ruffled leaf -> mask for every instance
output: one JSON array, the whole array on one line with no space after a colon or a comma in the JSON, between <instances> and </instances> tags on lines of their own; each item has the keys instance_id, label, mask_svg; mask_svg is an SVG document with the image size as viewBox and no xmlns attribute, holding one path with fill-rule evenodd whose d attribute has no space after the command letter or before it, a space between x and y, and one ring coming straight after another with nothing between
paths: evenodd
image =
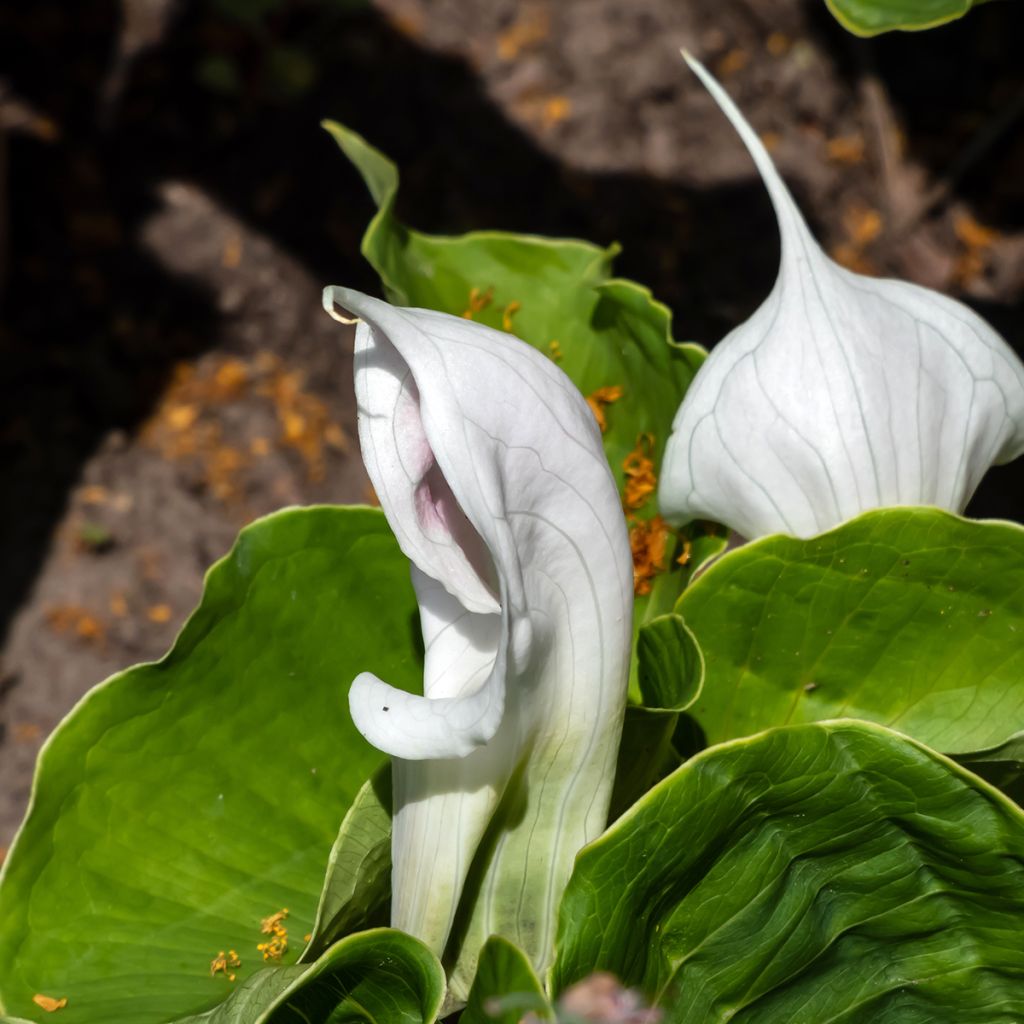
<instances>
[{"instance_id":1,"label":"ruffled leaf","mask_svg":"<svg viewBox=\"0 0 1024 1024\"><path fill-rule=\"evenodd\" d=\"M333 945L314 964L262 969L238 986L221 1006L207 1013L180 1019L174 1024L384 1024L435 1024L445 992L445 975L439 962L420 942L403 933L381 928L352 935Z\"/></svg>"},{"instance_id":2,"label":"ruffled leaf","mask_svg":"<svg viewBox=\"0 0 1024 1024\"><path fill-rule=\"evenodd\" d=\"M825 0L829 10L843 26L856 35L871 36L894 30L921 30L939 26L964 16L977 4L985 0Z\"/></svg>"},{"instance_id":3,"label":"ruffled leaf","mask_svg":"<svg viewBox=\"0 0 1024 1024\"><path fill-rule=\"evenodd\" d=\"M1024 912L1024 812L979 779L923 746L879 726L850 722L788 727L709 749L668 777L581 855L562 903L553 987L556 994L595 970L612 971L627 985L639 987L662 1011L665 1024L790 1024L800 1021L858 1024L1013 1024L1024 1011L1024 979L1019 938Z\"/></svg>"}]
</instances>

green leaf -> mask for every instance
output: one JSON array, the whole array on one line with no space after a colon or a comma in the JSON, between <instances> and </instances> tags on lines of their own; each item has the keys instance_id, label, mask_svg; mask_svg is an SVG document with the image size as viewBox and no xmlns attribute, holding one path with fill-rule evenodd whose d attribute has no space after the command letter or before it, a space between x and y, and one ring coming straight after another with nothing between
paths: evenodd
<instances>
[{"instance_id":1,"label":"green leaf","mask_svg":"<svg viewBox=\"0 0 1024 1024\"><path fill-rule=\"evenodd\" d=\"M29 814L7 860L0 883L0 991L6 1012L39 1021L41 1013L30 1000L36 991L69 999L61 1024L159 1022L216 1006L232 987L224 974L210 974L211 961L220 950L238 950L241 981L262 965L260 919L286 907L292 959L312 923L327 857L341 820L363 782L386 759L359 736L348 717L346 690L358 671L369 670L410 689L421 679L416 607L406 564L379 510L314 508L287 510L245 528L232 552L209 572L202 602L163 661L131 668L94 689L59 727L41 753Z\"/></svg>"},{"instance_id":2,"label":"green leaf","mask_svg":"<svg viewBox=\"0 0 1024 1024\"><path fill-rule=\"evenodd\" d=\"M845 28L856 35L871 36L894 30L920 30L936 27L963 17L978 3L985 0L825 0L830 11Z\"/></svg>"},{"instance_id":3,"label":"green leaf","mask_svg":"<svg viewBox=\"0 0 1024 1024\"><path fill-rule=\"evenodd\" d=\"M706 672L703 690L690 712L713 744L774 726L842 717L863 718L892 727L948 754L962 754L994 747L1024 727L1024 528L1012 523L970 521L939 510L901 508L870 512L828 533L806 540L780 536L765 538L726 555L690 587L677 606L704 653Z\"/></svg>"},{"instance_id":4,"label":"green leaf","mask_svg":"<svg viewBox=\"0 0 1024 1024\"><path fill-rule=\"evenodd\" d=\"M678 615L670 614L653 619L640 627L637 649L639 695L643 706L628 706L625 716L610 810L612 820L624 812L652 786L678 767L681 761L673 746L673 739L680 711L690 707L697 698L703 685L704 667L702 654L692 634Z\"/></svg>"},{"instance_id":5,"label":"green leaf","mask_svg":"<svg viewBox=\"0 0 1024 1024\"><path fill-rule=\"evenodd\" d=\"M401 932L382 928L348 936L331 947L314 964L264 969L235 990L222 1005L207 1013L179 1020L177 1024L380 1024L433 1024L439 1012L445 992L445 976L439 961L421 942Z\"/></svg>"},{"instance_id":6,"label":"green leaf","mask_svg":"<svg viewBox=\"0 0 1024 1024\"><path fill-rule=\"evenodd\" d=\"M486 942L481 951L476 974L459 1024L519 1024L528 1013L541 1020L553 1020L554 1015L528 957L517 947L501 937L493 936Z\"/></svg>"},{"instance_id":7,"label":"green leaf","mask_svg":"<svg viewBox=\"0 0 1024 1024\"><path fill-rule=\"evenodd\" d=\"M673 418L690 383L707 354L701 347L673 341L670 311L641 285L609 276L617 247L603 249L589 243L491 231L475 232L456 237L426 235L400 224L394 212L399 178L395 165L354 132L335 122L324 122L326 128L362 176L379 209L364 235L361 251L380 276L389 301L402 305L424 307L459 315L471 312L475 321L509 331L554 359L586 397L603 388L621 387L622 396L603 407L605 451L621 491L626 481L623 463L645 436L651 439L650 457L657 475ZM668 551L665 572L655 578L653 592L637 599L636 622L670 611L689 576ZM707 556L707 527L698 523L684 531L694 550L690 572ZM641 506L630 511L642 520L657 513L653 491ZM724 544L724 531L718 528L711 552Z\"/></svg>"},{"instance_id":8,"label":"green leaf","mask_svg":"<svg viewBox=\"0 0 1024 1024\"><path fill-rule=\"evenodd\" d=\"M640 628L638 642L639 684L644 706L647 710L657 712L678 712L686 710L698 699L704 683L704 662L702 653L692 633L678 614L668 614L652 620Z\"/></svg>"},{"instance_id":9,"label":"green leaf","mask_svg":"<svg viewBox=\"0 0 1024 1024\"><path fill-rule=\"evenodd\" d=\"M703 751L668 778L581 854L562 903L553 984L556 993L595 970L608 970L654 999L669 1024L793 1024L797 1022L860 1024L1010 1024L1024 1015L1024 966L1019 953L1024 912L1024 813L993 788L922 745L869 723L837 722L784 728Z\"/></svg>"},{"instance_id":10,"label":"green leaf","mask_svg":"<svg viewBox=\"0 0 1024 1024\"><path fill-rule=\"evenodd\" d=\"M329 858L326 877L312 930L312 939L301 959L308 961L316 958L332 943L361 927L386 920L386 910L390 897L392 812L391 766L387 763L363 785L345 816Z\"/></svg>"},{"instance_id":11,"label":"green leaf","mask_svg":"<svg viewBox=\"0 0 1024 1024\"><path fill-rule=\"evenodd\" d=\"M267 1013L293 988L302 984L304 976L313 969L311 964L292 964L287 966L267 967L258 970L243 981L231 987L229 995L216 1007L203 1013L180 1018L173 1024L254 1024L267 1021Z\"/></svg>"},{"instance_id":12,"label":"green leaf","mask_svg":"<svg viewBox=\"0 0 1024 1024\"><path fill-rule=\"evenodd\" d=\"M678 717L675 713L652 712L642 707L631 705L626 707L616 766L616 772L609 812L609 820L614 820L624 813L654 785L676 769L682 763L673 743Z\"/></svg>"}]
</instances>

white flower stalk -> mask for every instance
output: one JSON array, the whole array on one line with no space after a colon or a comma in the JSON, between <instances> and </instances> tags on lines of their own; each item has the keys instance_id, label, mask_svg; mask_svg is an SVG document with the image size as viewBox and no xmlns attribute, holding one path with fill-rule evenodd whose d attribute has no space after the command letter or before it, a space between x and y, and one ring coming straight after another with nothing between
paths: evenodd
<instances>
[{"instance_id":1,"label":"white flower stalk","mask_svg":"<svg viewBox=\"0 0 1024 1024\"><path fill-rule=\"evenodd\" d=\"M698 62L683 54L745 142L769 193L781 233L781 264L776 284L764 304L715 348L698 373L677 414L664 460L659 497L663 516L677 523L704 517L725 523L747 538L778 532L811 537L871 508L899 505L931 505L961 512L990 465L1009 461L1024 452L1024 366L1000 336L974 312L952 299L911 283L869 278L848 271L826 256L817 244L760 140L722 88Z\"/></svg>"},{"instance_id":2,"label":"white flower stalk","mask_svg":"<svg viewBox=\"0 0 1024 1024\"><path fill-rule=\"evenodd\" d=\"M550 360L510 335L436 311L399 308L343 288L327 288L323 302L330 313L341 307L360 317L355 344L355 377L362 456L388 521L412 566L426 652L423 696L407 694L364 672L352 684L349 703L355 724L371 743L394 757L393 925L422 939L439 954L446 948L467 874L487 830L487 850L474 874L474 895L460 939L464 958L474 959L473 935L499 933L521 943L541 969L551 954L555 908L577 851L605 827L626 693L632 610L632 565L624 517L593 415L569 379Z\"/></svg>"}]
</instances>

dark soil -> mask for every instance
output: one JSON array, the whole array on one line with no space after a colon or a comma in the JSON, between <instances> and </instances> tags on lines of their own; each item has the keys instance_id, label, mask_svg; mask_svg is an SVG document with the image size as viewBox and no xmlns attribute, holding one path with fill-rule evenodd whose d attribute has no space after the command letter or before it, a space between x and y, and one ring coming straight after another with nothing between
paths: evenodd
<instances>
[{"instance_id":1,"label":"dark soil","mask_svg":"<svg viewBox=\"0 0 1024 1024\"><path fill-rule=\"evenodd\" d=\"M317 125L322 117L342 119L395 158L403 171L402 216L423 229L450 232L494 227L623 243L619 271L648 285L675 310L677 336L710 344L752 311L770 289L779 251L772 213L752 166L731 130L677 56L685 44L714 68L767 141L826 249L862 271L902 276L959 296L981 310L1019 350L1024 340L1024 4L985 4L964 21L929 33L856 41L835 25L819 0L431 0L259 0L36 1L0 7L0 245L3 501L0 513L0 847L8 842L24 809L34 757L46 735L89 686L122 666L161 655L200 593L202 574L248 520L289 503L365 500L366 484L355 448L348 334L319 312L319 288L329 282L377 289L357 249L372 207L362 185ZM1024 519L1016 466L993 472L975 501L974 514Z\"/></svg>"}]
</instances>

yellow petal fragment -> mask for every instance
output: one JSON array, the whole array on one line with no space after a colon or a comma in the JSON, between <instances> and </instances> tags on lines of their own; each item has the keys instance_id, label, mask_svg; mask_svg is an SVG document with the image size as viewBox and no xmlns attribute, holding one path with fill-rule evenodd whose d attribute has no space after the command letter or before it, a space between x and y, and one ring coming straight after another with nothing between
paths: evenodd
<instances>
[{"instance_id":1,"label":"yellow petal fragment","mask_svg":"<svg viewBox=\"0 0 1024 1024\"><path fill-rule=\"evenodd\" d=\"M268 942L257 944L257 949L262 955L264 961L279 960L288 950L288 934L283 922L289 915L288 907L283 909L261 920L261 933L273 936Z\"/></svg>"},{"instance_id":2,"label":"yellow petal fragment","mask_svg":"<svg viewBox=\"0 0 1024 1024\"><path fill-rule=\"evenodd\" d=\"M275 934L275 930L289 915L288 907L283 909L261 920L261 932L264 934Z\"/></svg>"},{"instance_id":3,"label":"yellow petal fragment","mask_svg":"<svg viewBox=\"0 0 1024 1024\"><path fill-rule=\"evenodd\" d=\"M513 300L506 305L503 312L502 321L503 330L510 333L512 329L512 323L514 315L521 309L521 303Z\"/></svg>"},{"instance_id":4,"label":"yellow petal fragment","mask_svg":"<svg viewBox=\"0 0 1024 1024\"><path fill-rule=\"evenodd\" d=\"M288 949L287 936L278 937L276 936L268 942L257 944L257 949L262 955L264 961L277 960L281 959Z\"/></svg>"},{"instance_id":5,"label":"yellow petal fragment","mask_svg":"<svg viewBox=\"0 0 1024 1024\"><path fill-rule=\"evenodd\" d=\"M607 431L607 421L605 413L605 407L617 401L622 397L623 391L622 387L617 385L610 385L598 389L585 399L592 412L602 433Z\"/></svg>"},{"instance_id":6,"label":"yellow petal fragment","mask_svg":"<svg viewBox=\"0 0 1024 1024\"><path fill-rule=\"evenodd\" d=\"M42 1009L47 1012L55 1012L67 1006L68 1001L66 997L56 998L41 994L35 994L32 998L33 1002Z\"/></svg>"},{"instance_id":7,"label":"yellow petal fragment","mask_svg":"<svg viewBox=\"0 0 1024 1024\"><path fill-rule=\"evenodd\" d=\"M855 165L864 162L866 151L866 145L864 137L858 133L850 135L834 137L827 142L826 151L829 161L839 164L848 165Z\"/></svg>"},{"instance_id":8,"label":"yellow petal fragment","mask_svg":"<svg viewBox=\"0 0 1024 1024\"><path fill-rule=\"evenodd\" d=\"M231 950L226 953L222 950L211 960L210 969L211 976L221 973L226 975L231 980L235 980L234 975L230 972L241 966L241 961L236 950Z\"/></svg>"},{"instance_id":9,"label":"yellow petal fragment","mask_svg":"<svg viewBox=\"0 0 1024 1024\"><path fill-rule=\"evenodd\" d=\"M506 62L516 59L522 51L532 49L545 41L550 35L550 15L544 5L523 5L523 10L509 26L497 36L497 53L500 60Z\"/></svg>"},{"instance_id":10,"label":"yellow petal fragment","mask_svg":"<svg viewBox=\"0 0 1024 1024\"><path fill-rule=\"evenodd\" d=\"M475 314L481 312L487 308L493 301L494 287L490 286L484 292L474 286L470 291L467 307L464 311L462 315L465 319L474 319Z\"/></svg>"},{"instance_id":11,"label":"yellow petal fragment","mask_svg":"<svg viewBox=\"0 0 1024 1024\"><path fill-rule=\"evenodd\" d=\"M624 498L624 505L627 511L636 511L644 505L657 486L657 481L651 456L654 448L654 438L652 434L646 433L639 436L635 446L622 463L626 479Z\"/></svg>"},{"instance_id":12,"label":"yellow petal fragment","mask_svg":"<svg viewBox=\"0 0 1024 1024\"><path fill-rule=\"evenodd\" d=\"M149 621L158 624L169 622L173 615L173 611L169 605L164 603L154 605L147 609L146 615Z\"/></svg>"},{"instance_id":13,"label":"yellow petal fragment","mask_svg":"<svg viewBox=\"0 0 1024 1024\"><path fill-rule=\"evenodd\" d=\"M685 566L690 562L692 554L692 541L689 539L684 539L683 546L683 550L676 560L676 563L681 566Z\"/></svg>"},{"instance_id":14,"label":"yellow petal fragment","mask_svg":"<svg viewBox=\"0 0 1024 1024\"><path fill-rule=\"evenodd\" d=\"M965 213L957 217L954 222L954 231L959 241L969 248L988 248L998 241L1000 236L997 230L980 223L969 214Z\"/></svg>"},{"instance_id":15,"label":"yellow petal fragment","mask_svg":"<svg viewBox=\"0 0 1024 1024\"><path fill-rule=\"evenodd\" d=\"M648 520L639 520L634 517L630 517L629 539L633 561L634 593L638 596L651 593L653 577L666 570L665 557L666 543L672 532L667 523L658 515Z\"/></svg>"}]
</instances>

